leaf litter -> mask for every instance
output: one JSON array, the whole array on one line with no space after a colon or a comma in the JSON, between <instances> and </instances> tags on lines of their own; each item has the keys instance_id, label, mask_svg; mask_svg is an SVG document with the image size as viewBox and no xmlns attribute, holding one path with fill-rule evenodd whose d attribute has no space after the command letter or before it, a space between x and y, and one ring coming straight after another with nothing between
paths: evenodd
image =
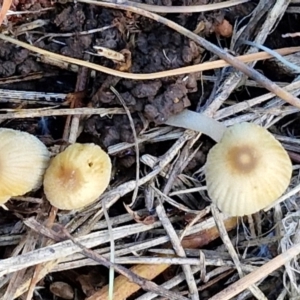
<instances>
[{"instance_id":1,"label":"leaf litter","mask_svg":"<svg viewBox=\"0 0 300 300\"><path fill-rule=\"evenodd\" d=\"M41 189L10 200L5 211L1 209L0 234L1 257L0 266L0 291L1 299L105 299L260 299L296 299L299 295L299 268L298 173L299 151L298 147L299 73L291 70L285 61L272 57L272 53L259 50L260 44L285 56L289 62L299 68L299 13L297 1L227 1L179 1L173 6L171 1L146 1L118 4L108 1L78 0L76 4L69 1L3 1L1 8L0 61L0 78L1 126L30 132L40 138L54 155L74 141L85 143L93 142L104 148L113 160L113 174L109 189L92 205L80 211L59 211L49 205ZM287 150L293 162L293 177L288 190L274 205L253 215L237 219L225 216L214 207L207 196L203 169L207 153L215 142L199 133L164 125L165 120L187 109L205 113L229 126L243 121L254 122L270 129ZM114 279L109 274L109 268L114 270ZM248 67L241 65L239 59L248 63Z\"/></svg>"}]
</instances>

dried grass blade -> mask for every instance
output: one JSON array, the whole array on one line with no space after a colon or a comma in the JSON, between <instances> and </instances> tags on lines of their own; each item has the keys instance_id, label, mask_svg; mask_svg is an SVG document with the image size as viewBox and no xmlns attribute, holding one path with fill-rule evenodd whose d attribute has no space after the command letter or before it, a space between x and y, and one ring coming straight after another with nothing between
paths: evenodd
<instances>
[{"instance_id":1,"label":"dried grass blade","mask_svg":"<svg viewBox=\"0 0 300 300\"><path fill-rule=\"evenodd\" d=\"M86 61L69 57L48 51L34 46L2 34L0 34L0 39L4 40L29 50L42 55L43 56L54 60L86 67L97 71L123 78L137 80L149 80L163 78L171 76L181 75L185 74L192 73L220 68L231 65L223 59L212 62L207 62L191 66L165 71L153 73L144 74L140 74L123 72L112 69L99 65ZM251 54L239 56L235 58L244 63L272 58L272 56L265 52L260 52ZM282 55L286 55L294 53L300 51L300 47L291 47L287 48L278 49L275 51Z\"/></svg>"},{"instance_id":2,"label":"dried grass blade","mask_svg":"<svg viewBox=\"0 0 300 300\"><path fill-rule=\"evenodd\" d=\"M3 21L5 18L8 11L11 6L12 2L12 0L4 0L3 3L2 8L1 6L0 17L0 27L1 25L3 22Z\"/></svg>"}]
</instances>

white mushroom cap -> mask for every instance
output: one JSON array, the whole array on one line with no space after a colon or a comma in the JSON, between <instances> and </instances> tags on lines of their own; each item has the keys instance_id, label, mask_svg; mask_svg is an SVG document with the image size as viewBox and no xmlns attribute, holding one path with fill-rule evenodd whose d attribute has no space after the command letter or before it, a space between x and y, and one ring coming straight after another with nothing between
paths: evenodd
<instances>
[{"instance_id":1,"label":"white mushroom cap","mask_svg":"<svg viewBox=\"0 0 300 300\"><path fill-rule=\"evenodd\" d=\"M95 201L105 190L109 184L111 173L111 161L108 155L98 146L94 144L81 144L77 143L68 147L51 160L49 167L46 171L44 179L44 191L49 202L54 206L60 209L70 210L84 207Z\"/></svg>"},{"instance_id":2,"label":"white mushroom cap","mask_svg":"<svg viewBox=\"0 0 300 300\"><path fill-rule=\"evenodd\" d=\"M218 206L221 211L231 216L240 216L252 214L264 208L269 205L282 195L289 185L292 173L292 165L289 156L280 143L264 128L254 124L246 123L242 123L233 126L226 130L224 135L220 142L213 147L208 154L206 166L206 178L208 194L213 202Z\"/></svg>"},{"instance_id":3,"label":"white mushroom cap","mask_svg":"<svg viewBox=\"0 0 300 300\"><path fill-rule=\"evenodd\" d=\"M0 128L0 204L5 203L10 197L22 195L32 190L37 188L41 185L44 173L49 163L50 155L45 145L36 137L28 133L12 129Z\"/></svg>"}]
</instances>

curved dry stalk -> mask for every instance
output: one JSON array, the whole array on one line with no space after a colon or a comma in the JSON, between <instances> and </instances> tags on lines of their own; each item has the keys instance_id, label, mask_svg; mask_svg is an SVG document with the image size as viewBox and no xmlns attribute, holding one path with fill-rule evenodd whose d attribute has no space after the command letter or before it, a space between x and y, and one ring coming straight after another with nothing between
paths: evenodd
<instances>
[{"instance_id":1,"label":"curved dry stalk","mask_svg":"<svg viewBox=\"0 0 300 300\"><path fill-rule=\"evenodd\" d=\"M191 66L184 67L166 71L145 74L141 74L122 72L93 63L86 61L62 55L48 51L26 43L0 33L0 39L1 39L39 54L45 57L51 58L54 61L60 61L85 67L107 74L127 79L140 80L149 80L175 76L193 73L225 67L231 65L223 59L211 62L207 62ZM273 56L265 52L260 52L251 54L238 56L236 58L240 61L244 63L263 60L273 58ZM282 55L286 55L294 53L300 51L300 47L291 47L278 49L277 48L276 52Z\"/></svg>"},{"instance_id":2,"label":"curved dry stalk","mask_svg":"<svg viewBox=\"0 0 300 300\"><path fill-rule=\"evenodd\" d=\"M126 4L130 6L140 8L149 11L159 13L189 13L204 12L226 8L241 4L247 2L249 2L249 0L228 0L230 1L226 1L219 3L208 4L202 5L180 6L168 6L152 5L146 4L130 1L123 2L123 4ZM113 1L111 0L104 0L105 2L109 2L113 3Z\"/></svg>"}]
</instances>

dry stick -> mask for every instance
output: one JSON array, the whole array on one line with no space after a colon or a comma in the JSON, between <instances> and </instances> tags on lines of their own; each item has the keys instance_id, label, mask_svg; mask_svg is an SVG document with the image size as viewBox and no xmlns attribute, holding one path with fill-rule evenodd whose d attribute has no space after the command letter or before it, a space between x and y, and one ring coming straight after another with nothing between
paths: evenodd
<instances>
[{"instance_id":1,"label":"dry stick","mask_svg":"<svg viewBox=\"0 0 300 300\"><path fill-rule=\"evenodd\" d=\"M300 73L300 67L294 63L291 62L280 55L271 49L263 45L250 41L243 41L243 43L250 46L255 47L270 54L280 62L291 70L298 74Z\"/></svg>"},{"instance_id":2,"label":"dry stick","mask_svg":"<svg viewBox=\"0 0 300 300\"><path fill-rule=\"evenodd\" d=\"M134 138L135 149L136 153L136 184L135 188L133 192L132 200L132 204L134 203L138 193L139 169L140 171L139 156L139 148L137 140L137 135L132 117L130 111L127 106L125 102L121 96L113 86L109 87L119 100L124 108L130 123L130 126L132 130ZM103 208L103 212L107 221L108 228L110 233L111 257L110 259L113 264L114 261L114 248L115 250L114 240L112 236L112 230L109 221L108 213L107 212L105 203L104 202ZM114 276L114 269L110 267L109 274L109 299L113 299Z\"/></svg>"},{"instance_id":3,"label":"dry stick","mask_svg":"<svg viewBox=\"0 0 300 300\"><path fill-rule=\"evenodd\" d=\"M115 262L115 246L112 229L112 225L111 225L108 213L105 206L103 206L103 213L106 221L109 234L110 250L110 262L113 263ZM113 300L114 282L114 269L115 268L111 267L109 269L109 287L108 300Z\"/></svg>"},{"instance_id":4,"label":"dry stick","mask_svg":"<svg viewBox=\"0 0 300 300\"><path fill-rule=\"evenodd\" d=\"M152 5L135 2L131 1L122 0L118 3L123 4L125 4L129 6L140 8L149 11L159 13L189 13L204 12L221 9L227 8L247 2L251 1L249 0L232 0L226 1L219 3L208 4L202 5L180 6L166 6ZM111 0L104 0L104 2L108 2L113 3L113 1Z\"/></svg>"},{"instance_id":5,"label":"dry stick","mask_svg":"<svg viewBox=\"0 0 300 300\"><path fill-rule=\"evenodd\" d=\"M40 79L44 77L44 74L41 72L33 72L26 75L17 75L4 78L1 78L0 81L0 85L24 81L27 81Z\"/></svg>"},{"instance_id":6,"label":"dry stick","mask_svg":"<svg viewBox=\"0 0 300 300\"><path fill-rule=\"evenodd\" d=\"M123 4L107 3L90 0L78 0L78 2L92 4L112 8L120 9L137 13L144 16L159 22L173 29L189 38L197 43L209 51L215 54L229 63L234 67L259 83L267 89L275 94L287 102L296 107L300 108L300 100L284 90L278 86L273 82L261 74L257 71L243 63L239 60L233 56L229 54L224 50L211 43L203 38L195 34L183 27L163 17L153 13L137 8L133 7Z\"/></svg>"},{"instance_id":7,"label":"dry stick","mask_svg":"<svg viewBox=\"0 0 300 300\"><path fill-rule=\"evenodd\" d=\"M0 120L8 119L25 118L32 118L46 116L54 116L77 115L93 115L91 114L99 115L102 117L107 115L118 114L125 114L125 112L123 108L75 108L71 109L26 109L19 111L13 112L11 113L9 112L5 114L0 114Z\"/></svg>"},{"instance_id":8,"label":"dry stick","mask_svg":"<svg viewBox=\"0 0 300 300\"><path fill-rule=\"evenodd\" d=\"M27 294L26 299L27 300L31 300L33 297L34 290L36 286L40 279L39 278L39 274L41 271L43 267L43 265L41 264L37 264L39 265L35 266L33 275L31 279ZM55 220L58 209L54 207L51 207L51 208L48 219L46 222L46 228L51 228L51 227ZM46 245L47 241L46 237L42 235L41 244L42 247Z\"/></svg>"},{"instance_id":9,"label":"dry stick","mask_svg":"<svg viewBox=\"0 0 300 300\"><path fill-rule=\"evenodd\" d=\"M130 111L126 105L125 101L124 100L114 87L111 86L110 88L112 91L116 96L123 106L129 120L130 125L133 135L134 139L134 143L136 155L136 186L133 192L132 199L130 206L132 206L134 203L136 199L138 192L139 170L140 172L140 161L139 150L138 139L134 124Z\"/></svg>"},{"instance_id":10,"label":"dry stick","mask_svg":"<svg viewBox=\"0 0 300 300\"><path fill-rule=\"evenodd\" d=\"M223 219L221 214L218 210L216 206L213 203L211 206L211 210L215 221L217 226L220 233L220 236L223 242L231 256L238 272L239 276L242 277L244 276L240 263L238 256L231 242L227 232L226 228L222 219ZM262 299L267 300L267 299L257 286L253 284L253 285L249 286L248 288L257 299Z\"/></svg>"},{"instance_id":11,"label":"dry stick","mask_svg":"<svg viewBox=\"0 0 300 300\"><path fill-rule=\"evenodd\" d=\"M229 300L246 289L251 285L259 281L264 278L283 265L287 263L295 257L300 254L300 243L293 246L285 252L279 255L260 267L256 270L245 276L228 287L224 289L219 293L208 299L210 300Z\"/></svg>"},{"instance_id":12,"label":"dry stick","mask_svg":"<svg viewBox=\"0 0 300 300\"><path fill-rule=\"evenodd\" d=\"M249 109L253 106L260 104L272 98L274 98L274 94L272 93L268 93L261 96L256 97L230 106L231 107L226 107L222 109L215 113L215 118L218 120L223 119L230 116L238 113L244 110ZM287 90L287 91L292 92L300 89L300 80L298 81L293 82L283 88Z\"/></svg>"},{"instance_id":13,"label":"dry stick","mask_svg":"<svg viewBox=\"0 0 300 300\"><path fill-rule=\"evenodd\" d=\"M79 71L78 73L76 85L75 90L75 92L81 92L85 90L87 85L89 76L90 75L90 71L87 67L82 67ZM76 142L79 129L79 126L81 117L80 115L76 115L72 117L69 134L68 138L68 142L72 144ZM74 105L75 108L78 107L78 102L76 101L77 100L76 98ZM87 60L89 59L89 55L84 55L84 59Z\"/></svg>"},{"instance_id":14,"label":"dry stick","mask_svg":"<svg viewBox=\"0 0 300 300\"><path fill-rule=\"evenodd\" d=\"M40 32L44 35L42 37L38 39L35 43L37 43L47 38L62 37L68 37L77 36L90 35L94 33L99 33L111 28L116 27L116 25L109 25L101 28L97 28L83 31L78 32L64 33L49 33L45 34L44 32Z\"/></svg>"},{"instance_id":15,"label":"dry stick","mask_svg":"<svg viewBox=\"0 0 300 300\"><path fill-rule=\"evenodd\" d=\"M176 254L181 257L186 257L186 256L185 252L175 231L168 217L162 204L160 203L156 206L156 211L159 218L162 224L168 235L173 246L173 248ZM189 288L190 293L191 297L192 300L198 300L199 298L197 287L196 283L193 276L190 265L183 265L182 268L185 275L186 281Z\"/></svg>"},{"instance_id":16,"label":"dry stick","mask_svg":"<svg viewBox=\"0 0 300 300\"><path fill-rule=\"evenodd\" d=\"M131 256L127 256L123 257L115 257L115 263L122 264L143 264L147 267L153 264L157 266L161 264L172 265L179 265L177 266L186 265L190 265L203 266L203 265L198 258L192 258L170 257L144 256L139 257ZM70 260L70 261L60 263L59 267L55 268L55 272L65 270L67 269L61 268L61 266L71 264L71 266L74 262L74 266L80 266L97 265L98 263L91 259L87 258L82 258L82 254L74 256L74 261ZM95 250L95 252L100 254L108 258L109 251L104 254L100 251ZM131 251L135 251L135 246L131 247ZM82 264L77 264L78 262L82 262ZM124 251L126 249L121 249ZM123 246L126 247L126 245ZM80 260L77 259L80 258ZM148 249L143 249L146 250ZM133 253L128 253L131 254Z\"/></svg>"}]
</instances>

